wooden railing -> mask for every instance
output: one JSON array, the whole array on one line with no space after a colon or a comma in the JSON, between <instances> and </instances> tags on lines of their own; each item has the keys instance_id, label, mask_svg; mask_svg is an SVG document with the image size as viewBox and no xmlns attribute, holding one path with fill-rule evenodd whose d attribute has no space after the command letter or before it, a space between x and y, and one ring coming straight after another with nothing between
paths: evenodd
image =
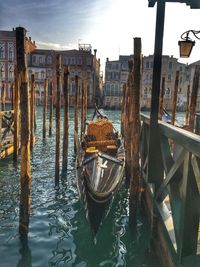
<instances>
[{"instance_id":1,"label":"wooden railing","mask_svg":"<svg viewBox=\"0 0 200 267\"><path fill-rule=\"evenodd\" d=\"M0 114L0 159L5 157L13 152L13 142L14 124L14 111L12 110L10 111L1 111Z\"/></svg>"},{"instance_id":2,"label":"wooden railing","mask_svg":"<svg viewBox=\"0 0 200 267\"><path fill-rule=\"evenodd\" d=\"M156 166L152 166L148 158L154 157L153 153L148 156L148 149L149 145L148 141L149 133L149 117L142 114L141 117L142 123L141 146L141 171L143 180L152 197L154 209L153 210L154 216L157 216L161 222L163 234L175 266L200 266L199 226L200 204L200 136L174 126L160 122L158 124L158 139L155 145L155 149L154 153L160 153L159 161ZM158 173L160 173L158 178Z\"/></svg>"}]
</instances>

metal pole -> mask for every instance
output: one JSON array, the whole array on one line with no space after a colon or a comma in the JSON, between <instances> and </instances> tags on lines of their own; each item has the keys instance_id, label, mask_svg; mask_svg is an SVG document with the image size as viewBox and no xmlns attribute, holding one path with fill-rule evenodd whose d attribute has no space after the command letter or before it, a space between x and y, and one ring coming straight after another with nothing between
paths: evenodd
<instances>
[{"instance_id":1,"label":"metal pole","mask_svg":"<svg viewBox=\"0 0 200 267\"><path fill-rule=\"evenodd\" d=\"M148 160L149 158L148 167L148 182L158 182L157 180L160 176L160 168L157 168L158 164L160 161L160 152L157 148L155 152L155 147L160 147L157 146L159 141L158 130L158 120L159 104L160 88L161 76L162 58L163 36L164 28L165 6L165 1L158 1L157 4L156 30L155 35L154 57L153 68L152 92L151 103L150 124L149 143L149 152Z\"/></svg>"}]
</instances>

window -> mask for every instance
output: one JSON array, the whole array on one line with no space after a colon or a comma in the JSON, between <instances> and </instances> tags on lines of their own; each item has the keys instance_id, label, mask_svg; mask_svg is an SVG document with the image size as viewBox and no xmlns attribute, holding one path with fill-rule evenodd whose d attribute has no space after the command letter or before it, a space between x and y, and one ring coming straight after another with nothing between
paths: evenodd
<instances>
[{"instance_id":1,"label":"window","mask_svg":"<svg viewBox=\"0 0 200 267\"><path fill-rule=\"evenodd\" d=\"M4 63L0 63L0 79L5 79L5 64Z\"/></svg>"},{"instance_id":2,"label":"window","mask_svg":"<svg viewBox=\"0 0 200 267\"><path fill-rule=\"evenodd\" d=\"M39 64L42 64L43 62L43 58L41 57L39 57Z\"/></svg>"},{"instance_id":3,"label":"window","mask_svg":"<svg viewBox=\"0 0 200 267\"><path fill-rule=\"evenodd\" d=\"M80 65L82 65L82 58L78 58L77 60L77 64Z\"/></svg>"},{"instance_id":4,"label":"window","mask_svg":"<svg viewBox=\"0 0 200 267\"><path fill-rule=\"evenodd\" d=\"M8 78L10 79L14 79L14 65L13 64L9 64L8 67Z\"/></svg>"},{"instance_id":5,"label":"window","mask_svg":"<svg viewBox=\"0 0 200 267\"><path fill-rule=\"evenodd\" d=\"M171 62L169 62L168 65L169 70L172 70L173 66L173 63Z\"/></svg>"},{"instance_id":6,"label":"window","mask_svg":"<svg viewBox=\"0 0 200 267\"><path fill-rule=\"evenodd\" d=\"M168 81L171 81L171 74L168 74Z\"/></svg>"},{"instance_id":7,"label":"window","mask_svg":"<svg viewBox=\"0 0 200 267\"><path fill-rule=\"evenodd\" d=\"M14 47L13 43L8 43L8 59L13 61L14 57Z\"/></svg>"},{"instance_id":8,"label":"window","mask_svg":"<svg viewBox=\"0 0 200 267\"><path fill-rule=\"evenodd\" d=\"M41 71L41 78L44 79L45 77L45 71Z\"/></svg>"},{"instance_id":9,"label":"window","mask_svg":"<svg viewBox=\"0 0 200 267\"><path fill-rule=\"evenodd\" d=\"M47 64L52 64L52 56L47 56Z\"/></svg>"},{"instance_id":10,"label":"window","mask_svg":"<svg viewBox=\"0 0 200 267\"><path fill-rule=\"evenodd\" d=\"M146 68L149 69L149 61L146 61Z\"/></svg>"},{"instance_id":11,"label":"window","mask_svg":"<svg viewBox=\"0 0 200 267\"><path fill-rule=\"evenodd\" d=\"M91 58L87 58L87 65L91 65L92 61L91 62Z\"/></svg>"},{"instance_id":12,"label":"window","mask_svg":"<svg viewBox=\"0 0 200 267\"><path fill-rule=\"evenodd\" d=\"M1 41L0 46L0 59L4 59L5 57L5 43L2 43Z\"/></svg>"},{"instance_id":13,"label":"window","mask_svg":"<svg viewBox=\"0 0 200 267\"><path fill-rule=\"evenodd\" d=\"M36 63L36 56L34 55L33 54L32 59L33 64Z\"/></svg>"}]
</instances>

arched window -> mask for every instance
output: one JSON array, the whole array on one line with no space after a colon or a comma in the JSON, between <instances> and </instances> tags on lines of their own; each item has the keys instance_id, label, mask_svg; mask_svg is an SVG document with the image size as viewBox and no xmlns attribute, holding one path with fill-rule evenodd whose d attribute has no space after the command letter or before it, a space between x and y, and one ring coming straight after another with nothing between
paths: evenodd
<instances>
[{"instance_id":1,"label":"arched window","mask_svg":"<svg viewBox=\"0 0 200 267\"><path fill-rule=\"evenodd\" d=\"M5 57L5 43L2 43L1 41L0 46L0 59L4 59Z\"/></svg>"}]
</instances>

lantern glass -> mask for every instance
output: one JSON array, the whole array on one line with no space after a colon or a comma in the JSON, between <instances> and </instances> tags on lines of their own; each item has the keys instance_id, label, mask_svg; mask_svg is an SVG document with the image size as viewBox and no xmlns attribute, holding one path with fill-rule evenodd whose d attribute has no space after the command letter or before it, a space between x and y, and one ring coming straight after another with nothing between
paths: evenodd
<instances>
[{"instance_id":1,"label":"lantern glass","mask_svg":"<svg viewBox=\"0 0 200 267\"><path fill-rule=\"evenodd\" d=\"M180 50L180 57L184 58L188 58L190 56L192 49L195 44L195 41L185 40L184 41L180 41L178 42Z\"/></svg>"}]
</instances>

